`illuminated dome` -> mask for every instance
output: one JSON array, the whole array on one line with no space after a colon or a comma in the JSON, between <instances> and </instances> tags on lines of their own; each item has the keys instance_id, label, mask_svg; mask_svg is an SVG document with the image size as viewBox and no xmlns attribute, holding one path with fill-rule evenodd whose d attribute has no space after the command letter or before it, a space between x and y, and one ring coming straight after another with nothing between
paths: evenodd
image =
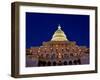
<instances>
[{"instance_id":1,"label":"illuminated dome","mask_svg":"<svg viewBox=\"0 0 100 80\"><path fill-rule=\"evenodd\" d=\"M67 41L68 39L66 37L65 33L61 30L61 26L59 25L57 30L55 32L51 40L52 41Z\"/></svg>"}]
</instances>

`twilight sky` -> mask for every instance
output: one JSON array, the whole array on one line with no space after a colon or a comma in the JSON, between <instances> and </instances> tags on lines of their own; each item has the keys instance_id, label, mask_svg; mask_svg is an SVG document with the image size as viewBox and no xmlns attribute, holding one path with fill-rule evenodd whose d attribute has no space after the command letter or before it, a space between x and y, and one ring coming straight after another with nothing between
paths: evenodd
<instances>
[{"instance_id":1,"label":"twilight sky","mask_svg":"<svg viewBox=\"0 0 100 80\"><path fill-rule=\"evenodd\" d=\"M45 41L46 42L51 40L52 36L57 29L59 24L61 25L61 28L65 33L69 41L76 41L77 45L85 46L89 47L89 25L90 27L89 22L89 15L75 15L71 14L73 15L69 14L71 15L67 14L57 14L37 13L26 12L26 48L29 48L33 46L41 46L43 41Z\"/></svg>"}]
</instances>

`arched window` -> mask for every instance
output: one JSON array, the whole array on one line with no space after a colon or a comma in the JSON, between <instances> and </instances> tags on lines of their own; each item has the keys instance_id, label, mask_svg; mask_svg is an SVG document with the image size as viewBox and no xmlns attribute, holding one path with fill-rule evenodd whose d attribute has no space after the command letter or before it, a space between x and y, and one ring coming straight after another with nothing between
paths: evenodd
<instances>
[{"instance_id":1,"label":"arched window","mask_svg":"<svg viewBox=\"0 0 100 80\"><path fill-rule=\"evenodd\" d=\"M67 65L67 61L64 61L64 65Z\"/></svg>"},{"instance_id":2,"label":"arched window","mask_svg":"<svg viewBox=\"0 0 100 80\"><path fill-rule=\"evenodd\" d=\"M43 61L39 60L38 62L38 66L43 66Z\"/></svg>"},{"instance_id":3,"label":"arched window","mask_svg":"<svg viewBox=\"0 0 100 80\"><path fill-rule=\"evenodd\" d=\"M51 62L49 60L47 63L47 66L51 66Z\"/></svg>"},{"instance_id":4,"label":"arched window","mask_svg":"<svg viewBox=\"0 0 100 80\"><path fill-rule=\"evenodd\" d=\"M79 59L76 61L80 64L81 64L81 60Z\"/></svg>"},{"instance_id":5,"label":"arched window","mask_svg":"<svg viewBox=\"0 0 100 80\"><path fill-rule=\"evenodd\" d=\"M77 62L75 59L73 62L76 66Z\"/></svg>"},{"instance_id":6,"label":"arched window","mask_svg":"<svg viewBox=\"0 0 100 80\"><path fill-rule=\"evenodd\" d=\"M42 61L43 66L46 66L46 62L44 61Z\"/></svg>"},{"instance_id":7,"label":"arched window","mask_svg":"<svg viewBox=\"0 0 100 80\"><path fill-rule=\"evenodd\" d=\"M53 65L54 66L56 66L56 62L54 60Z\"/></svg>"},{"instance_id":8,"label":"arched window","mask_svg":"<svg viewBox=\"0 0 100 80\"><path fill-rule=\"evenodd\" d=\"M72 61L69 61L69 65L72 65Z\"/></svg>"}]
</instances>

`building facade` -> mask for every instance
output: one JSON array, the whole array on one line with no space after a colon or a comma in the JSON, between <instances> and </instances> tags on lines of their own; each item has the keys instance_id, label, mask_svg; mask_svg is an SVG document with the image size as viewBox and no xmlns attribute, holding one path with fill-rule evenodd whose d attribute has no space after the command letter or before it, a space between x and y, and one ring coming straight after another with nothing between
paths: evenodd
<instances>
[{"instance_id":1,"label":"building facade","mask_svg":"<svg viewBox=\"0 0 100 80\"><path fill-rule=\"evenodd\" d=\"M41 46L37 47L32 47L28 49L26 49L26 67L44 66L53 66L68 65L78 65L85 64L89 64L89 48L88 48L85 46L79 46L75 43L77 42L69 41L67 38L65 34L62 30L60 26L58 26L58 28L54 33L53 37L52 37L51 41L45 42L43 42Z\"/></svg>"}]
</instances>

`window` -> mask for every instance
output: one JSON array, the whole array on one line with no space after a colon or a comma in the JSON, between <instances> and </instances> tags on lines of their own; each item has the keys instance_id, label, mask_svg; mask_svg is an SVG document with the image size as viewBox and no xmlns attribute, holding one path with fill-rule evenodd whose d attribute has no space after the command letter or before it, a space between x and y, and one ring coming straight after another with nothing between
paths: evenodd
<instances>
[{"instance_id":1,"label":"window","mask_svg":"<svg viewBox=\"0 0 100 80\"><path fill-rule=\"evenodd\" d=\"M77 61L75 59L73 63L76 65L77 63Z\"/></svg>"},{"instance_id":2,"label":"window","mask_svg":"<svg viewBox=\"0 0 100 80\"><path fill-rule=\"evenodd\" d=\"M80 64L81 64L81 60L79 59L76 61Z\"/></svg>"},{"instance_id":3,"label":"window","mask_svg":"<svg viewBox=\"0 0 100 80\"><path fill-rule=\"evenodd\" d=\"M67 65L67 61L64 61L64 65Z\"/></svg>"},{"instance_id":4,"label":"window","mask_svg":"<svg viewBox=\"0 0 100 80\"><path fill-rule=\"evenodd\" d=\"M51 62L49 61L48 60L47 66L51 66Z\"/></svg>"},{"instance_id":5,"label":"window","mask_svg":"<svg viewBox=\"0 0 100 80\"><path fill-rule=\"evenodd\" d=\"M55 65L57 64L54 60L53 65L53 66L57 66Z\"/></svg>"},{"instance_id":6,"label":"window","mask_svg":"<svg viewBox=\"0 0 100 80\"><path fill-rule=\"evenodd\" d=\"M69 61L69 65L72 65L72 61Z\"/></svg>"}]
</instances>

